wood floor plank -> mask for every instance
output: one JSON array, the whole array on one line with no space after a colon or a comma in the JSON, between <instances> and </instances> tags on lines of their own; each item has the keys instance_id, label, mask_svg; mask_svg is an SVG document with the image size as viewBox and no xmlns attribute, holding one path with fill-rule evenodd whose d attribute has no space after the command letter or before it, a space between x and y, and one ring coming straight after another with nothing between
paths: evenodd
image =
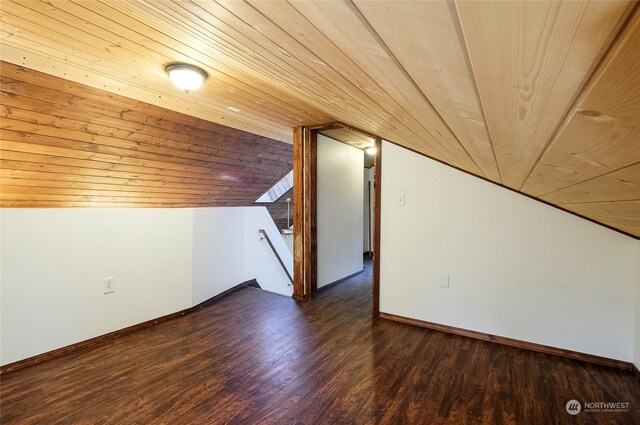
<instances>
[{"instance_id":1,"label":"wood floor plank","mask_svg":"<svg viewBox=\"0 0 640 425\"><path fill-rule=\"evenodd\" d=\"M0 424L62 423L261 424L579 424L637 424L640 420L640 381L630 372L594 365L421 328L382 319L371 319L371 266L367 264L366 271L321 293L315 301L303 304L254 289L240 290L193 314L130 334L88 351L76 353L0 376ZM597 402L630 402L628 413L581 413L573 418L564 411L567 400L574 399Z\"/></svg>"}]
</instances>

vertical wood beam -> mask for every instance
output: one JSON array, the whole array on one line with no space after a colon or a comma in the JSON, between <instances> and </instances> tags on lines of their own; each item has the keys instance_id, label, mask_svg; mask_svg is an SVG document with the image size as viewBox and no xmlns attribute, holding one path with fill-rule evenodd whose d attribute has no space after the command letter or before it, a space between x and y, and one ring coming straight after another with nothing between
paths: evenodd
<instances>
[{"instance_id":1,"label":"vertical wood beam","mask_svg":"<svg viewBox=\"0 0 640 425\"><path fill-rule=\"evenodd\" d=\"M382 141L380 137L375 138L376 155L374 161L375 168L374 189L374 244L373 249L374 253L373 260L372 304L372 317L377 318L380 314L379 304L380 282L380 260L381 230L381 194L382 158Z\"/></svg>"},{"instance_id":2,"label":"vertical wood beam","mask_svg":"<svg viewBox=\"0 0 640 425\"><path fill-rule=\"evenodd\" d=\"M294 128L293 133L293 187L294 197L293 213L294 235L293 253L294 261L294 271L293 298L298 301L305 301L304 286L305 277L304 272L304 211L305 207L304 202L304 151L305 127L299 126Z\"/></svg>"},{"instance_id":3,"label":"vertical wood beam","mask_svg":"<svg viewBox=\"0 0 640 425\"><path fill-rule=\"evenodd\" d=\"M305 295L306 299L314 298L317 294L317 231L316 226L317 160L317 131L307 129L307 137L305 138L304 167L305 195L304 210L305 233L304 238L305 282Z\"/></svg>"}]
</instances>

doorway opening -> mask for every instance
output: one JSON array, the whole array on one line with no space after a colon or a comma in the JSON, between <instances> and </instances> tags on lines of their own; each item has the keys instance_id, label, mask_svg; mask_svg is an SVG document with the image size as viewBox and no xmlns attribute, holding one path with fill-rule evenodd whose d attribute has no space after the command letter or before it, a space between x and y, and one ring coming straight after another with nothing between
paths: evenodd
<instances>
[{"instance_id":1,"label":"doorway opening","mask_svg":"<svg viewBox=\"0 0 640 425\"><path fill-rule=\"evenodd\" d=\"M372 263L372 315L377 318L379 310L380 239L379 235L380 211L381 139L375 135L341 124L318 128L298 127L294 130L294 231L294 298L301 301L311 300L318 295L318 290L340 283L353 275L363 271L363 266Z\"/></svg>"}]
</instances>

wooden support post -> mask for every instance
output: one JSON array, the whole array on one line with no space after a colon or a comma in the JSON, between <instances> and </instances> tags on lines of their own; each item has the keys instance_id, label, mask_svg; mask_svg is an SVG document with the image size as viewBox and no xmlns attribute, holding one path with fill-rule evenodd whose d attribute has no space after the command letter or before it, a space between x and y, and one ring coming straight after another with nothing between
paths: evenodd
<instances>
[{"instance_id":1,"label":"wooden support post","mask_svg":"<svg viewBox=\"0 0 640 425\"><path fill-rule=\"evenodd\" d=\"M375 140L376 153L374 165L375 165L374 192L374 241L373 252L374 250L373 267L372 298L372 314L376 319L380 314L379 304L380 282L380 269L381 213L381 201L382 149L382 141L380 137L376 137Z\"/></svg>"},{"instance_id":2,"label":"wooden support post","mask_svg":"<svg viewBox=\"0 0 640 425\"><path fill-rule=\"evenodd\" d=\"M305 281L304 266L304 211L305 207L304 202L304 152L305 126L294 127L293 136L293 153L294 157L293 166L293 192L294 190L293 203L294 243L293 245L294 269L293 298L298 301L305 301L304 285Z\"/></svg>"},{"instance_id":3,"label":"wooden support post","mask_svg":"<svg viewBox=\"0 0 640 425\"><path fill-rule=\"evenodd\" d=\"M317 131L301 126L294 128L294 285L293 298L299 301L307 301L314 297L317 291L316 227L316 178L317 158L316 154L317 140Z\"/></svg>"},{"instance_id":4,"label":"wooden support post","mask_svg":"<svg viewBox=\"0 0 640 425\"><path fill-rule=\"evenodd\" d=\"M307 129L308 133L305 139L305 167L304 176L305 188L304 219L305 225L304 229L305 233L304 238L305 282L305 293L306 299L314 298L317 294L317 236L316 223L317 163L317 131Z\"/></svg>"}]
</instances>

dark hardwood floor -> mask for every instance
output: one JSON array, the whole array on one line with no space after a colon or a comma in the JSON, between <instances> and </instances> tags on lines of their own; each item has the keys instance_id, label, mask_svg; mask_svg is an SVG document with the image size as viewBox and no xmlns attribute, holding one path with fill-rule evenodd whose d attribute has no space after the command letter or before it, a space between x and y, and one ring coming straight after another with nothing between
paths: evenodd
<instances>
[{"instance_id":1,"label":"dark hardwood floor","mask_svg":"<svg viewBox=\"0 0 640 425\"><path fill-rule=\"evenodd\" d=\"M77 353L0 376L0 424L255 424L640 424L640 382L632 373L475 340L370 317L370 266L367 271L320 294L319 300L306 304L253 289L241 290L196 313L131 334L87 352ZM628 413L581 413L570 417L564 407L569 399L592 402L629 402Z\"/></svg>"}]
</instances>

